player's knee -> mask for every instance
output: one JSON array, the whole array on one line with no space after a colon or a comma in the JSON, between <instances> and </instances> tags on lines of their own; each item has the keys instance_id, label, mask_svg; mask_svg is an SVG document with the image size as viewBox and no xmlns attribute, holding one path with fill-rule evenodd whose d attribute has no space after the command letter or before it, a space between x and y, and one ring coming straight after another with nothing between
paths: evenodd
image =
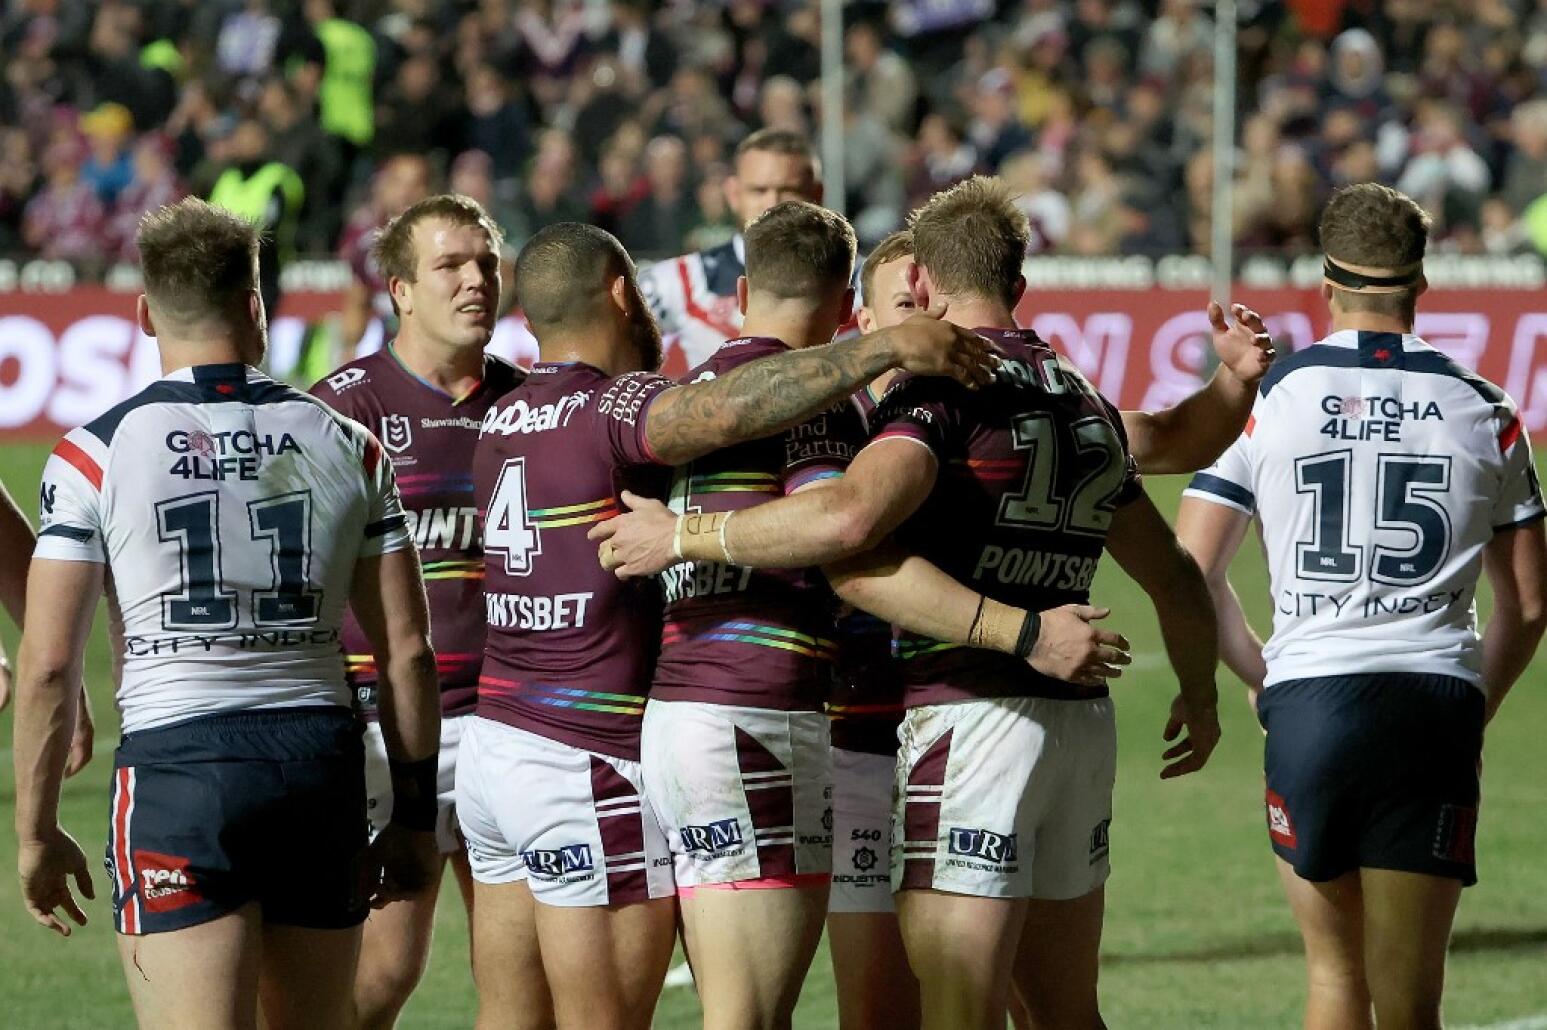
<instances>
[{"instance_id":1,"label":"player's knee","mask_svg":"<svg viewBox=\"0 0 1547 1030\"><path fill-rule=\"evenodd\" d=\"M428 948L410 945L384 954L380 953L363 960L356 976L356 995L362 1028L376 1025L375 1018L383 1017L390 1021L404 1006L419 983L427 966Z\"/></svg>"}]
</instances>

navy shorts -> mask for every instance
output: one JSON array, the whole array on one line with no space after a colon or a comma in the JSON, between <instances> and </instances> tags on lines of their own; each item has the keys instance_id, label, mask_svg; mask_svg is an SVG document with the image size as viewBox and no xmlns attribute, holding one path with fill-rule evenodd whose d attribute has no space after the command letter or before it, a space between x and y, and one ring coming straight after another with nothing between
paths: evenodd
<instances>
[{"instance_id":1,"label":"navy shorts","mask_svg":"<svg viewBox=\"0 0 1547 1030\"><path fill-rule=\"evenodd\" d=\"M1456 879L1468 886L1476 882L1475 840L1480 794L1480 764L1485 706L1481 690L1456 677L1419 674L1369 674L1305 679L1279 683L1262 692L1259 715L1266 732L1266 817L1273 850L1305 880L1323 882L1361 868L1396 870Z\"/></svg>"},{"instance_id":2,"label":"navy shorts","mask_svg":"<svg viewBox=\"0 0 1547 1030\"><path fill-rule=\"evenodd\" d=\"M210 716L126 735L116 753L106 863L113 886L115 923L118 932L131 935L172 931L211 921L256 901L266 923L318 929L342 929L362 923L368 911L364 854L368 839L361 723L346 709L310 707Z\"/></svg>"}]
</instances>

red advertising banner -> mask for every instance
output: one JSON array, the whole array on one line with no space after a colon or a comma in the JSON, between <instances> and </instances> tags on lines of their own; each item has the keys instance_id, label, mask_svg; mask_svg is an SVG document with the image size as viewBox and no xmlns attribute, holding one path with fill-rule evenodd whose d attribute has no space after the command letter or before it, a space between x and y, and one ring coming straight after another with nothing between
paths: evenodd
<instances>
[{"instance_id":1,"label":"red advertising banner","mask_svg":"<svg viewBox=\"0 0 1547 1030\"><path fill-rule=\"evenodd\" d=\"M154 342L139 331L134 320L134 294L79 286L64 293L0 293L0 441L52 439L128 397L160 374ZM1070 358L1108 396L1126 410L1169 407L1196 387L1207 344L1206 296L1201 290L1100 290L1029 291L1019 310L1020 319ZM1507 390L1521 407L1527 426L1536 433L1547 429L1547 297L1534 290L1432 290L1424 296L1416 330L1424 339ZM1327 332L1328 315L1316 289L1242 290L1234 299L1262 310L1281 350L1303 349ZM271 365L281 370L294 366L307 325L330 318L339 308L340 294L294 293L287 295L271 327ZM535 357L534 343L518 318L506 317L498 329L493 349L523 364ZM682 355L669 354L666 370L685 371ZM361 348L380 346L380 330L374 327Z\"/></svg>"}]
</instances>

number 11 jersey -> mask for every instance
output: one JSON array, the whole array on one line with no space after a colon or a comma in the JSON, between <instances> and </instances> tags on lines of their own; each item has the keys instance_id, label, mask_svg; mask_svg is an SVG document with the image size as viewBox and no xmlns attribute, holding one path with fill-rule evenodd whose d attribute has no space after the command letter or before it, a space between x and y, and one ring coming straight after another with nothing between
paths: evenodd
<instances>
[{"instance_id":1,"label":"number 11 jersey","mask_svg":"<svg viewBox=\"0 0 1547 1030\"><path fill-rule=\"evenodd\" d=\"M1495 532L1540 519L1545 512L1527 438L1515 406L1504 393L1413 335L1345 330L1277 362L1264 379L1244 433L1214 466L1195 476L1187 494L1260 516L1270 570L1275 630L1264 649L1268 686L1285 680L1362 673L1435 673L1480 683L1481 657L1474 601L1484 548Z\"/></svg>"},{"instance_id":2,"label":"number 11 jersey","mask_svg":"<svg viewBox=\"0 0 1547 1030\"><path fill-rule=\"evenodd\" d=\"M124 669L117 696L125 734L222 712L296 706L349 704L339 635L357 559L410 547L392 468L369 431L311 398L238 363L181 368L93 421L67 434L47 460L40 489L41 527L36 558L107 564L124 622Z\"/></svg>"}]
</instances>

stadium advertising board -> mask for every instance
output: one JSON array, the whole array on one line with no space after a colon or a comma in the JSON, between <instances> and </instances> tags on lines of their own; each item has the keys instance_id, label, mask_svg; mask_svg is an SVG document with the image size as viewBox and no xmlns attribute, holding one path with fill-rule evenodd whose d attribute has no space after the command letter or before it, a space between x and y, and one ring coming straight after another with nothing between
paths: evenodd
<instances>
[{"instance_id":1,"label":"stadium advertising board","mask_svg":"<svg viewBox=\"0 0 1547 1030\"><path fill-rule=\"evenodd\" d=\"M0 292L0 441L50 439L92 418L158 376L154 344L134 324L134 294L79 285L62 292ZM1032 289L1019 310L1020 319L1069 357L1102 391L1124 409L1170 406L1195 388L1207 343L1206 294L1198 289ZM1417 332L1429 342L1508 390L1521 407L1530 431L1547 430L1547 303L1539 290L1436 288L1424 296ZM1325 306L1314 288L1243 289L1233 298L1262 310L1281 349L1302 349L1328 330ZM331 292L288 293L271 328L271 363L281 371L294 365L308 327L330 319L340 308L342 294ZM535 345L518 317L506 317L496 333L495 350L523 364L535 357ZM672 375L687 371L683 355L672 350L664 370ZM374 326L362 345L367 351L380 345L380 328Z\"/></svg>"}]
</instances>

